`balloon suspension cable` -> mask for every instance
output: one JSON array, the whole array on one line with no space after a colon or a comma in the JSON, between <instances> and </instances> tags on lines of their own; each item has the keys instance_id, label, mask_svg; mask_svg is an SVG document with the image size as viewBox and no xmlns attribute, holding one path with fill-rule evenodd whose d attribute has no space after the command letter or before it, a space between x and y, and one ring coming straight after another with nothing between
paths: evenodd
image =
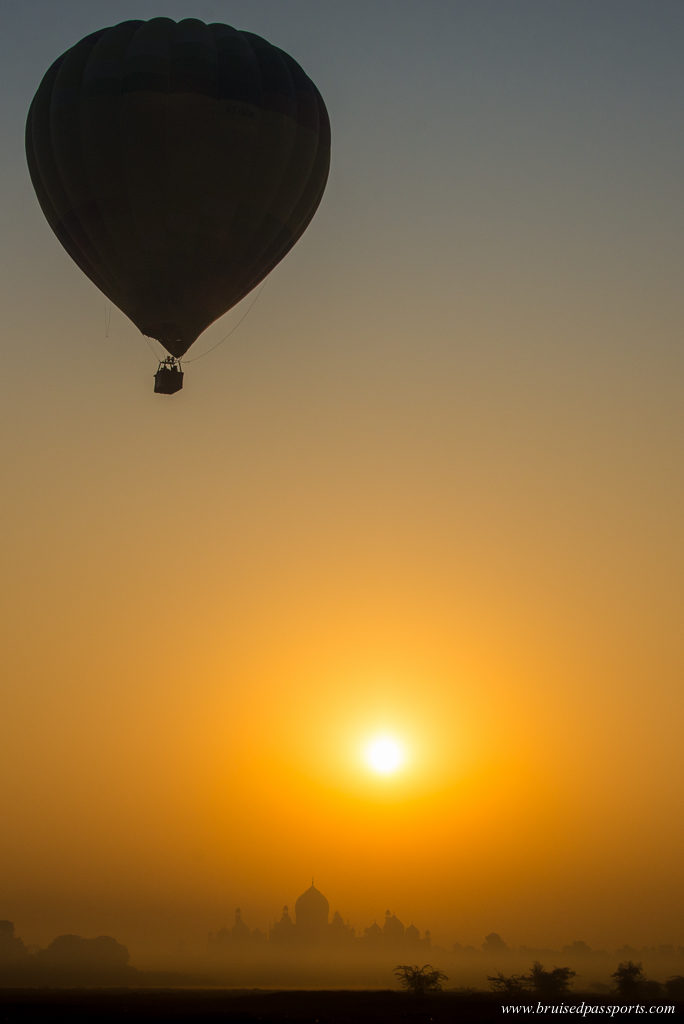
<instances>
[{"instance_id":1,"label":"balloon suspension cable","mask_svg":"<svg viewBox=\"0 0 684 1024\"><path fill-rule=\"evenodd\" d=\"M261 295L268 281L264 280L249 306L242 316L226 335L216 342L208 349L190 359L185 360L186 365L199 360L213 351L221 345L233 334L234 334L255 306Z\"/></svg>"},{"instance_id":2,"label":"balloon suspension cable","mask_svg":"<svg viewBox=\"0 0 684 1024\"><path fill-rule=\"evenodd\" d=\"M164 347L158 342L160 349L156 349L154 343L152 342L156 339L152 339L148 336L143 334L148 347L155 358L158 362L162 361L164 357L161 351L160 351Z\"/></svg>"}]
</instances>

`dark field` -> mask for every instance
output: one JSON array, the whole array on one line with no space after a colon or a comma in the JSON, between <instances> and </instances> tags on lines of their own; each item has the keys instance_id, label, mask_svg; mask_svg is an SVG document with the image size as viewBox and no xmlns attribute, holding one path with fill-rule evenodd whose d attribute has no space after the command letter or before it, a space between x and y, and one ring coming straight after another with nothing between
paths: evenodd
<instances>
[{"instance_id":1,"label":"dark field","mask_svg":"<svg viewBox=\"0 0 684 1024\"><path fill-rule=\"evenodd\" d=\"M91 1022L101 1024L153 1021L226 1021L232 1024L356 1024L374 1024L439 1024L458 1021L485 1021L502 1019L501 998L486 994L443 993L420 999L396 991L289 991L285 992L185 989L177 990L25 989L0 991L0 1024L11 1024L30 1021L48 1022Z\"/></svg>"},{"instance_id":2,"label":"dark field","mask_svg":"<svg viewBox=\"0 0 684 1024\"><path fill-rule=\"evenodd\" d=\"M491 993L445 992L420 999L397 991L287 991L180 989L0 989L0 1024L21 1024L25 1022L86 1022L100 1024L158 1021L225 1021L231 1024L389 1024L446 1024L500 1020L508 1018L528 1020L610 1020L631 1021L648 1017L650 1007L637 1014L626 1012L627 1007L609 1007L594 996L574 996L572 1003L567 999L552 1013L537 1012L537 998L529 996L529 1012L502 1012L502 997ZM683 1020L681 1003L674 1013L659 1005L657 1016L673 1022Z\"/></svg>"}]
</instances>

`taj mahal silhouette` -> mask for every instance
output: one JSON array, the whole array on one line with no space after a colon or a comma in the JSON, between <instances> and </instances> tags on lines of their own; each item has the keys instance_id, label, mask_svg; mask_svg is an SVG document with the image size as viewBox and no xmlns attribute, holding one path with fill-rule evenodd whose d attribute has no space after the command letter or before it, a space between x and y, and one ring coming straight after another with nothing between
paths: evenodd
<instances>
[{"instance_id":1,"label":"taj mahal silhouette","mask_svg":"<svg viewBox=\"0 0 684 1024\"><path fill-rule=\"evenodd\" d=\"M422 937L417 927L412 922L407 928L395 914L387 909L382 927L375 921L359 934L337 910L330 918L330 904L324 894L316 888L312 879L311 885L295 900L293 917L287 905L283 907L280 917L271 926L268 933L249 927L243 919L241 908L236 908L233 926L225 926L210 936L210 941L218 946L242 947L266 943L274 947L297 949L361 947L371 951L429 948L431 944L430 933L427 929Z\"/></svg>"}]
</instances>

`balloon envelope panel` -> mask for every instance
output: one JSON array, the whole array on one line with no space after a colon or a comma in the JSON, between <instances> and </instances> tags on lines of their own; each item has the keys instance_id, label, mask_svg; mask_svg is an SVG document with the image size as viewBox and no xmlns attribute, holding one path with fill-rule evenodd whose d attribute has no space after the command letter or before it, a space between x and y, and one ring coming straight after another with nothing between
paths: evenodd
<instances>
[{"instance_id":1,"label":"balloon envelope panel","mask_svg":"<svg viewBox=\"0 0 684 1024\"><path fill-rule=\"evenodd\" d=\"M27 162L37 197L50 226L79 267L145 334L158 339L171 354L180 358L205 328L243 298L281 260L304 231L321 199L329 171L330 131L327 110L315 85L291 57L258 36L222 25L157 18L150 21L129 21L91 34L64 53L46 73L29 110L26 129Z\"/></svg>"}]
</instances>

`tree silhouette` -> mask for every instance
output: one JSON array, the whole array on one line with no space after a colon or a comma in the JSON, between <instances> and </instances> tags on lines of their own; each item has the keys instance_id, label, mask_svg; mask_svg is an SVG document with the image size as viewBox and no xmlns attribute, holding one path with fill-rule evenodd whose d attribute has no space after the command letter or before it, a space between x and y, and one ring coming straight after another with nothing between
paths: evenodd
<instances>
[{"instance_id":1,"label":"tree silhouette","mask_svg":"<svg viewBox=\"0 0 684 1024\"><path fill-rule=\"evenodd\" d=\"M492 954L498 954L506 952L509 952L509 947L499 934L493 931L486 936L482 945L482 948L484 952Z\"/></svg>"},{"instance_id":2,"label":"tree silhouette","mask_svg":"<svg viewBox=\"0 0 684 1024\"><path fill-rule=\"evenodd\" d=\"M14 924L6 920L0 920L0 966L5 966L26 960L28 956L28 952L23 942L14 932Z\"/></svg>"},{"instance_id":3,"label":"tree silhouette","mask_svg":"<svg viewBox=\"0 0 684 1024\"><path fill-rule=\"evenodd\" d=\"M665 989L669 997L680 1002L684 1002L684 976L678 975L667 980L665 984Z\"/></svg>"},{"instance_id":4,"label":"tree silhouette","mask_svg":"<svg viewBox=\"0 0 684 1024\"><path fill-rule=\"evenodd\" d=\"M433 968L431 964L426 964L421 967L414 965L398 965L393 972L400 982L403 988L415 995L424 995L429 992L442 991L442 982L446 980L448 976L440 970Z\"/></svg>"},{"instance_id":5,"label":"tree silhouette","mask_svg":"<svg viewBox=\"0 0 684 1024\"><path fill-rule=\"evenodd\" d=\"M635 963L630 960L619 963L617 970L611 974L611 978L615 979L617 991L620 996L626 999L631 999L636 996L639 991L642 987L645 980L641 963Z\"/></svg>"},{"instance_id":6,"label":"tree silhouette","mask_svg":"<svg viewBox=\"0 0 684 1024\"><path fill-rule=\"evenodd\" d=\"M569 991L571 978L577 973L569 967L557 967L550 971L546 970L539 961L534 961L529 975L523 976L523 980L536 995L551 998L561 996Z\"/></svg>"}]
</instances>

